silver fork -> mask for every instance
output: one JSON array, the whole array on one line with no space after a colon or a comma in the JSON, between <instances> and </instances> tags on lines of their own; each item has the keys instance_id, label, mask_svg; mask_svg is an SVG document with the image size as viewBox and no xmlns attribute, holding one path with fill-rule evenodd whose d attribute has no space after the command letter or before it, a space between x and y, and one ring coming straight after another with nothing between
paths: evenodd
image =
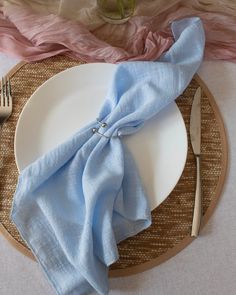
<instances>
[{"instance_id":1,"label":"silver fork","mask_svg":"<svg viewBox=\"0 0 236 295\"><path fill-rule=\"evenodd\" d=\"M4 77L2 79L1 86L1 90L0 109L0 125L2 125L10 116L12 112L12 101L11 84L9 78Z\"/></svg>"}]
</instances>

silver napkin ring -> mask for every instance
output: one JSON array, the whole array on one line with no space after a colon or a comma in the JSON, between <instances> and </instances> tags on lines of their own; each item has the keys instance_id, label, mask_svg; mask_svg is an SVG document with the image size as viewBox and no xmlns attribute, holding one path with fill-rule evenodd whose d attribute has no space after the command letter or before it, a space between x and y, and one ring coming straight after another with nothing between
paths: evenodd
<instances>
[{"instance_id":1,"label":"silver napkin ring","mask_svg":"<svg viewBox=\"0 0 236 295\"><path fill-rule=\"evenodd\" d=\"M93 133L97 133L97 134L106 138L111 138L103 134L98 131L100 129L96 128L93 128L92 131Z\"/></svg>"},{"instance_id":2,"label":"silver napkin ring","mask_svg":"<svg viewBox=\"0 0 236 295\"><path fill-rule=\"evenodd\" d=\"M92 131L93 133L97 133L97 134L106 138L111 138L105 135L100 132L99 133L99 128L93 128ZM96 121L100 124L100 127L105 128L107 127L107 123L103 122L99 119L97 117Z\"/></svg>"},{"instance_id":3,"label":"silver napkin ring","mask_svg":"<svg viewBox=\"0 0 236 295\"><path fill-rule=\"evenodd\" d=\"M95 135L95 133L101 136L109 139L110 138L112 137L109 137L100 132L99 131L100 126L99 128L98 128L92 128L92 131ZM97 118L96 120L100 125L101 127L105 128L107 127L107 123L105 122L103 122ZM121 136L120 132L119 131L117 136L119 137Z\"/></svg>"},{"instance_id":4,"label":"silver napkin ring","mask_svg":"<svg viewBox=\"0 0 236 295\"><path fill-rule=\"evenodd\" d=\"M107 123L101 121L97 118L96 120L101 126L102 127L104 128L107 127Z\"/></svg>"}]
</instances>

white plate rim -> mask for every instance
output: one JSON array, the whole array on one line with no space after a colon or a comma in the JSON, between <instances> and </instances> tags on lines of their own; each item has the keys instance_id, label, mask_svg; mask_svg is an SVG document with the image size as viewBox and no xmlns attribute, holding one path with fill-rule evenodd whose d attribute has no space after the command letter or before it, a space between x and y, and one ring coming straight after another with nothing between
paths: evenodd
<instances>
[{"instance_id":1,"label":"white plate rim","mask_svg":"<svg viewBox=\"0 0 236 295\"><path fill-rule=\"evenodd\" d=\"M74 66L64 70L54 75L47 80L42 84L32 93L30 97L25 104L18 118L15 131L14 142L14 148L15 162L19 173L22 171L19 167L16 155L17 145L17 139L19 132L19 127L21 123L24 113L36 97L37 99L37 93L49 83L53 80L58 78L58 76L63 75L65 75L68 71L69 73L72 69L90 66L101 66L105 65L114 66L114 64L104 63L86 63L88 64L83 64ZM175 101L174 103L178 110L181 117L185 133L184 140L185 138L184 146L185 152L184 150L185 157L182 163L182 165L180 169L181 173L179 173L179 176L173 184L169 191L169 193L165 197L156 207L151 209L153 210L159 206L167 199L169 195L173 190L179 181L184 170L185 165L186 163L188 151L188 140L186 127L182 114L179 109Z\"/></svg>"}]
</instances>

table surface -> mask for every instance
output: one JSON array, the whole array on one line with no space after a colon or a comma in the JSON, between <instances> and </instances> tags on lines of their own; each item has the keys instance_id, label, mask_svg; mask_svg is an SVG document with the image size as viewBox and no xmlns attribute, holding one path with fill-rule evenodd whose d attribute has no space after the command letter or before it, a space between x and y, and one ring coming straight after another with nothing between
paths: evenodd
<instances>
[{"instance_id":1,"label":"table surface","mask_svg":"<svg viewBox=\"0 0 236 295\"><path fill-rule=\"evenodd\" d=\"M236 295L236 289L236 194L235 182L236 176L236 87L236 64L219 61L220 62L208 62L203 63L199 70L199 74L213 94L220 109L225 125L227 133L229 148L229 158L228 173L221 198L213 215L208 223L201 232L201 235L190 245L177 255L166 262L146 272L128 277L110 279L110 295L142 295L152 295L156 294L161 295ZM50 286L37 263L24 256L15 249L0 234L0 295L51 295L55 294L54 290ZM16 64L19 60L0 54L0 76L4 75L10 68Z\"/></svg>"}]
</instances>

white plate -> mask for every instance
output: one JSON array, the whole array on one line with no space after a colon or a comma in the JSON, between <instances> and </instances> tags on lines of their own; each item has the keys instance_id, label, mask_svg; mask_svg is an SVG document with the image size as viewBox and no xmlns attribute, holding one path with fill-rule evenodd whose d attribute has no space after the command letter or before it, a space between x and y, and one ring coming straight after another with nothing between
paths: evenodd
<instances>
[{"instance_id":1,"label":"white plate","mask_svg":"<svg viewBox=\"0 0 236 295\"><path fill-rule=\"evenodd\" d=\"M40 156L68 138L80 128L96 118L103 101L108 86L110 82L114 70L116 66L111 64L87 64L74 67L60 73L50 79L37 89L28 101L21 114L17 124L15 136L15 155L17 167L21 171ZM153 209L166 199L177 183L182 173L185 164L187 153L187 137L185 125L181 114L175 103L172 103L144 126L139 132L124 139L131 151L135 159L141 175L145 187L150 200L151 208Z\"/></svg>"}]
</instances>

